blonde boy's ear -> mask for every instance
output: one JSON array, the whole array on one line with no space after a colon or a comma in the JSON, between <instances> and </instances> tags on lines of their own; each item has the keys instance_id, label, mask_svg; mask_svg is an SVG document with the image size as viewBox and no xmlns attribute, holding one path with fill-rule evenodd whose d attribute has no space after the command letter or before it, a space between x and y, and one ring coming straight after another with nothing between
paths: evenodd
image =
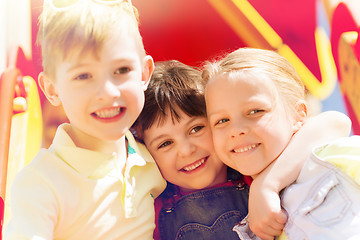
<instances>
[{"instance_id":1,"label":"blonde boy's ear","mask_svg":"<svg viewBox=\"0 0 360 240\"><path fill-rule=\"evenodd\" d=\"M150 80L152 74L154 70L154 63L153 59L150 55L146 55L144 58L143 69L142 74L143 88L144 92L146 90Z\"/></svg>"},{"instance_id":2,"label":"blonde boy's ear","mask_svg":"<svg viewBox=\"0 0 360 240\"><path fill-rule=\"evenodd\" d=\"M306 120L307 116L307 104L304 102L306 101L300 101L296 103L296 116L295 121L293 127L293 131L296 132L302 127Z\"/></svg>"},{"instance_id":3,"label":"blonde boy's ear","mask_svg":"<svg viewBox=\"0 0 360 240\"><path fill-rule=\"evenodd\" d=\"M54 82L43 72L42 71L39 75L38 79L39 85L44 94L51 104L55 106L60 106L61 104L61 102L57 92L56 89Z\"/></svg>"}]
</instances>

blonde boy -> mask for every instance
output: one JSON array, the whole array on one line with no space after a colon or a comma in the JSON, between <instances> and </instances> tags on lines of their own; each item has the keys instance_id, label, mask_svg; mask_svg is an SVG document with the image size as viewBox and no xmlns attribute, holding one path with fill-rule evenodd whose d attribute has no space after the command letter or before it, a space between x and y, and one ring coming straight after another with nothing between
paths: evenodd
<instances>
[{"instance_id":1,"label":"blonde boy","mask_svg":"<svg viewBox=\"0 0 360 240\"><path fill-rule=\"evenodd\" d=\"M141 112L144 102L144 90L153 70L153 59L145 53L138 27L137 14L130 1L101 1L97 0L59 1L45 1L40 23L38 39L42 47L43 63L44 72L39 74L39 85L50 102L55 106L62 105L70 123L59 126L51 148L41 150L29 166L23 169L17 177L12 187L11 198L12 216L4 234L6 239L152 239L154 224L154 198L164 190L165 183L155 163L144 146L136 142L128 130Z\"/></svg>"}]
</instances>

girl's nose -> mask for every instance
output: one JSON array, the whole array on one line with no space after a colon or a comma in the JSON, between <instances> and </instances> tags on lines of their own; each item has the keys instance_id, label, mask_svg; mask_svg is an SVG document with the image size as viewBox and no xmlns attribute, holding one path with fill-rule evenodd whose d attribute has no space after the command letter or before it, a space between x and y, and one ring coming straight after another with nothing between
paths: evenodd
<instances>
[{"instance_id":1,"label":"girl's nose","mask_svg":"<svg viewBox=\"0 0 360 240\"><path fill-rule=\"evenodd\" d=\"M249 130L248 129L245 123L240 121L237 122L231 127L230 134L232 138L235 138L242 135L247 134L245 133Z\"/></svg>"}]
</instances>

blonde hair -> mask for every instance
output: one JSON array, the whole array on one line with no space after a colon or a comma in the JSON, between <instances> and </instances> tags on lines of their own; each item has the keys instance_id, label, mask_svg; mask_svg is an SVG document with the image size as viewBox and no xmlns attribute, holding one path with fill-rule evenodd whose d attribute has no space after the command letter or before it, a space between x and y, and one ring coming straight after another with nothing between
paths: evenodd
<instances>
[{"instance_id":1,"label":"blonde hair","mask_svg":"<svg viewBox=\"0 0 360 240\"><path fill-rule=\"evenodd\" d=\"M205 83L208 83L220 75L225 74L229 77L236 78L236 74L251 74L249 75L265 74L273 83L278 96L290 112L295 115L296 111L295 106L299 100L305 101L305 88L303 83L296 72L294 68L287 59L281 56L276 52L269 50L250 48L241 48L234 51L218 61L206 63L202 75Z\"/></svg>"},{"instance_id":2,"label":"blonde hair","mask_svg":"<svg viewBox=\"0 0 360 240\"><path fill-rule=\"evenodd\" d=\"M136 9L131 3L124 1L117 3L102 3L91 0L77 2L72 6L62 9L56 9L45 1L44 2L43 11L39 18L39 28L37 40L42 49L42 62L44 72L54 79L56 71L56 66L59 62L67 59L75 51L80 54L86 51L91 50L97 57L103 46L109 38L123 34L128 34L134 37L139 50L139 55L145 55L145 52L141 36L139 32L139 27L138 14Z\"/></svg>"}]
</instances>

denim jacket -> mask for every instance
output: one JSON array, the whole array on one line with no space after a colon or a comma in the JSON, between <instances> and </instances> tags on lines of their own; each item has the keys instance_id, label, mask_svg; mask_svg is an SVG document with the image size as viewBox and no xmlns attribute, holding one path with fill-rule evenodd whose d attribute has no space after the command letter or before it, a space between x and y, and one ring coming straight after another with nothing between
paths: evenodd
<instances>
[{"instance_id":1,"label":"denim jacket","mask_svg":"<svg viewBox=\"0 0 360 240\"><path fill-rule=\"evenodd\" d=\"M293 240L356 240L360 239L360 136L354 136L346 138L342 138L325 145L314 148L312 155L304 165L296 182L285 189L282 194L281 198L282 206L286 211L288 215L288 220L284 229L288 239ZM239 238L243 240L259 240L251 231L246 220L235 226L234 230L239 234Z\"/></svg>"},{"instance_id":2,"label":"denim jacket","mask_svg":"<svg viewBox=\"0 0 360 240\"><path fill-rule=\"evenodd\" d=\"M248 204L249 186L243 183L239 183L231 186L222 186L198 191L183 196L178 200L165 202L160 212L158 222L159 231L161 239L166 240L194 239L199 240L204 239L209 240L234 239L238 239L237 235L232 229L234 225L242 220L247 215L248 209Z\"/></svg>"}]
</instances>

